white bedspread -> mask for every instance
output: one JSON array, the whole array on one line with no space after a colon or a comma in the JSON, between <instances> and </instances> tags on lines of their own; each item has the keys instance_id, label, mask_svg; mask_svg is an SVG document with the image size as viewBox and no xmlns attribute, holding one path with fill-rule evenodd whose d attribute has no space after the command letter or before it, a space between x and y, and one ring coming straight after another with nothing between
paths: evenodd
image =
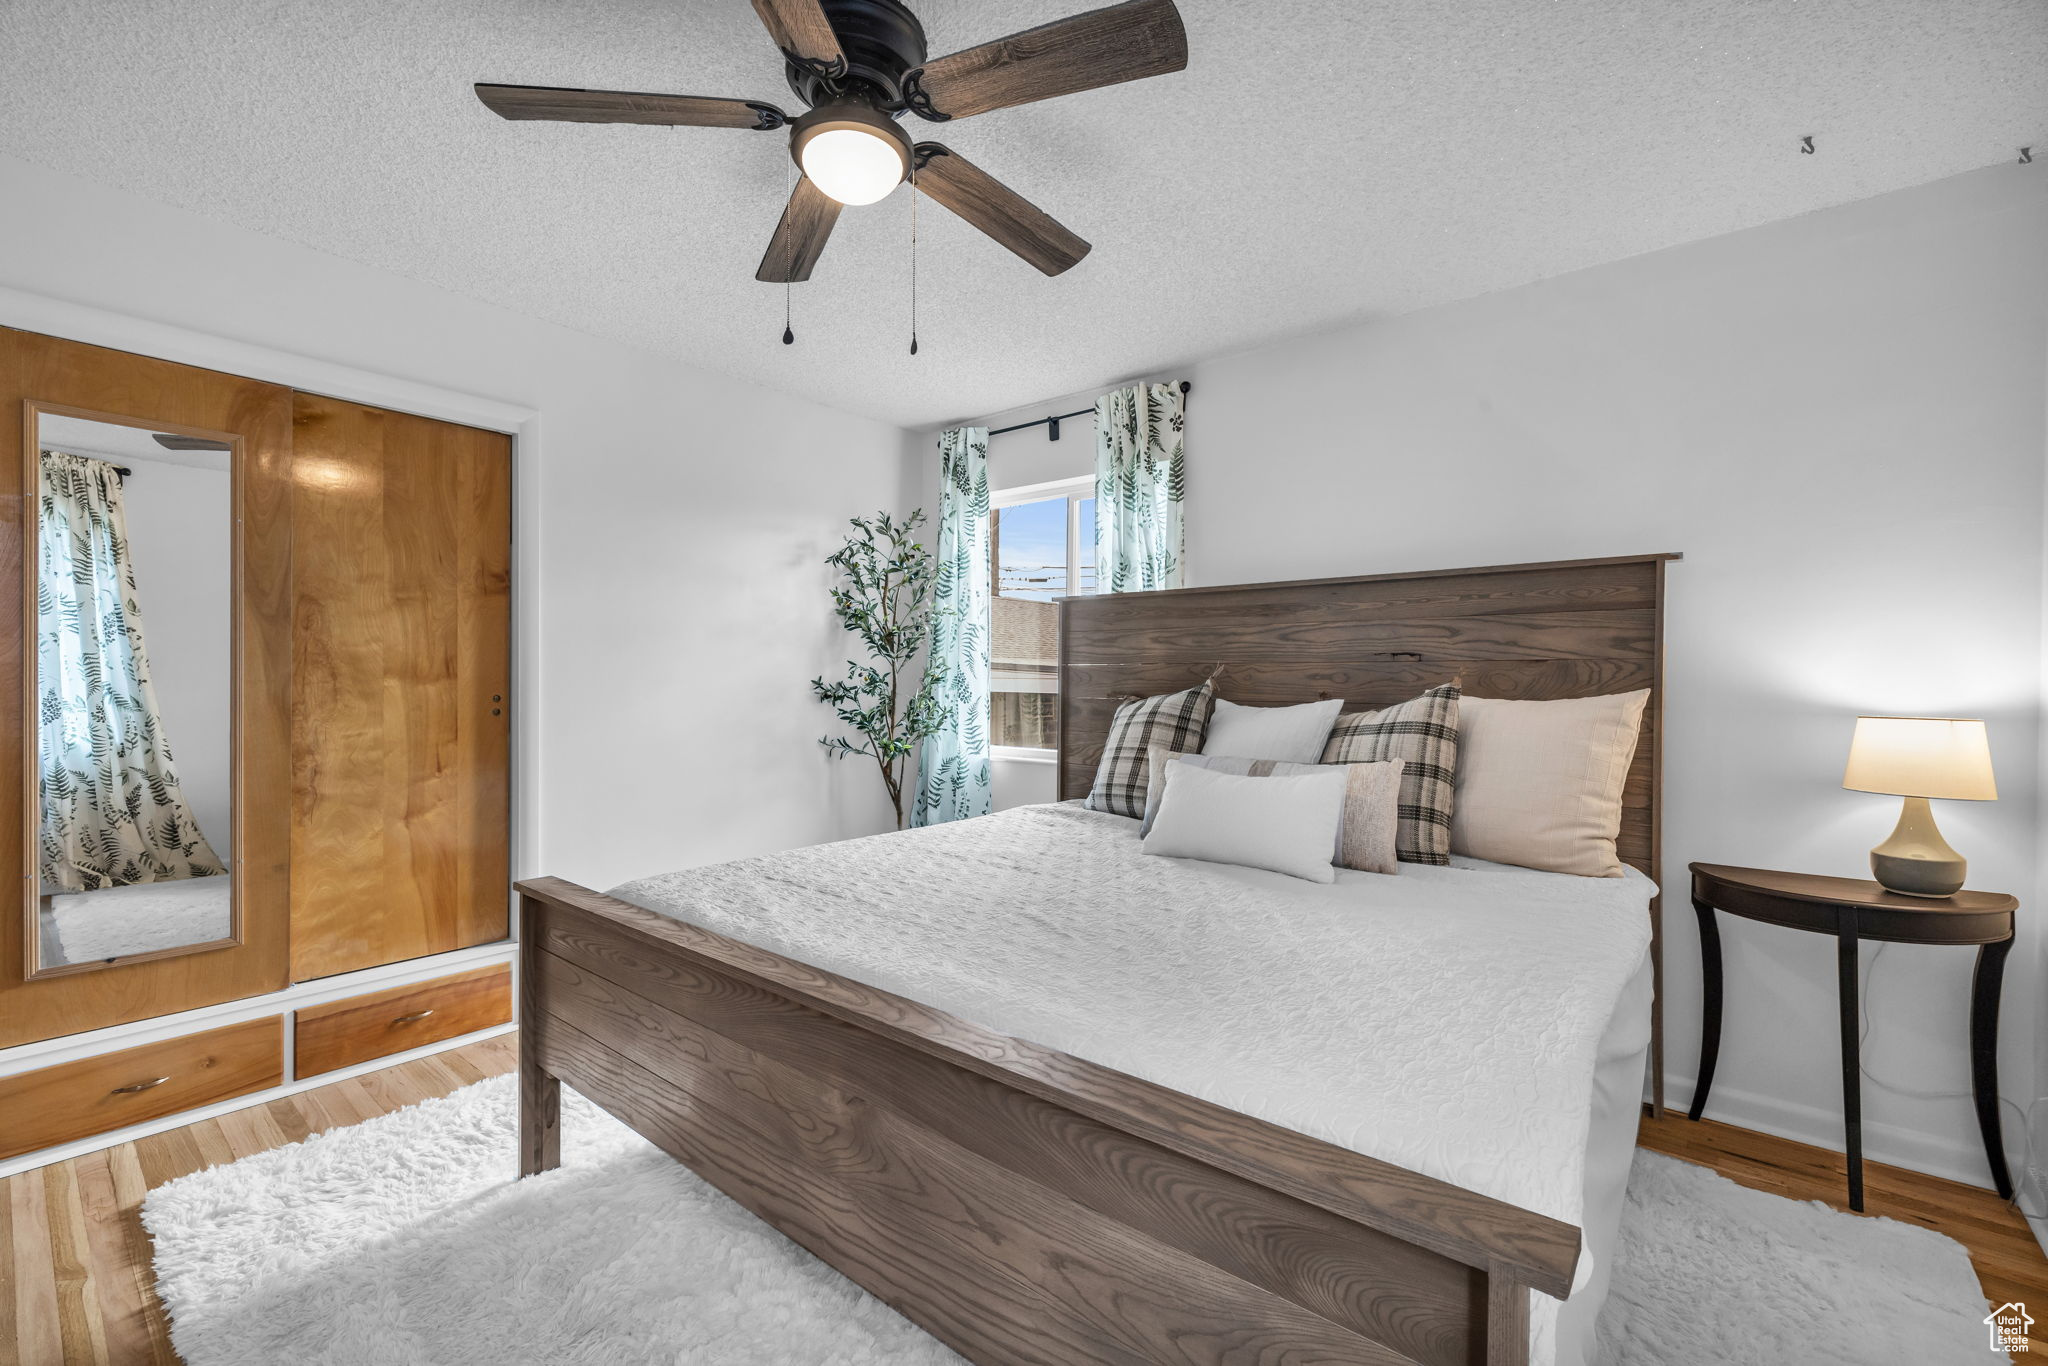
<instances>
[{"instance_id":1,"label":"white bedspread","mask_svg":"<svg viewBox=\"0 0 2048 1366\"><path fill-rule=\"evenodd\" d=\"M1140 855L1135 821L1064 805L1024 807L972 821L791 851L633 881L613 894L960 1016L1575 1224L1579 1224L1596 1048L1649 944L1648 878L1585 879L1460 859L1452 868L1403 865L1398 877L1344 871L1327 887L1271 873ZM1538 1364L1554 1359L1556 1301L1535 1295L1531 1345Z\"/></svg>"}]
</instances>

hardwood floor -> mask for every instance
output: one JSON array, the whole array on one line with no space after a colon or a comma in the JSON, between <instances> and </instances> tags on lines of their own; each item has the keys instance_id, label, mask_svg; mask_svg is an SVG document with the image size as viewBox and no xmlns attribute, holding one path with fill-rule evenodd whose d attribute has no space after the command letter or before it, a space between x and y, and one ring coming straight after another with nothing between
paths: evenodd
<instances>
[{"instance_id":1,"label":"hardwood floor","mask_svg":"<svg viewBox=\"0 0 2048 1366\"><path fill-rule=\"evenodd\" d=\"M1881 1164L1865 1163L1866 1214L1918 1224L1953 1238L1968 1249L1985 1293L1994 1308L2015 1300L2030 1305L2037 1320L2029 1340L2031 1353L2048 1353L2048 1258L2021 1215L1992 1191ZM1639 1146L1711 1167L1738 1183L1798 1200L1819 1200L1847 1212L1846 1165L1842 1154L1710 1120L1688 1121L1679 1110L1669 1110L1662 1120L1644 1119L1639 1135Z\"/></svg>"},{"instance_id":2,"label":"hardwood floor","mask_svg":"<svg viewBox=\"0 0 2048 1366\"><path fill-rule=\"evenodd\" d=\"M163 1313L153 1293L150 1247L138 1214L148 1189L181 1175L360 1120L511 1070L517 1061L514 1035L505 1036L305 1092L0 1181L0 1366L177 1366ZM1968 1247L1991 1302L2025 1301L2043 1321L2030 1345L2048 1353L2048 1263L2021 1217L1987 1191L1873 1163L1866 1170L1868 1212L1933 1227ZM1843 1208L1844 1178L1841 1155L1711 1121L1691 1123L1674 1111L1661 1121L1644 1120L1642 1146L1713 1167L1741 1183L1797 1199L1821 1199Z\"/></svg>"}]
</instances>

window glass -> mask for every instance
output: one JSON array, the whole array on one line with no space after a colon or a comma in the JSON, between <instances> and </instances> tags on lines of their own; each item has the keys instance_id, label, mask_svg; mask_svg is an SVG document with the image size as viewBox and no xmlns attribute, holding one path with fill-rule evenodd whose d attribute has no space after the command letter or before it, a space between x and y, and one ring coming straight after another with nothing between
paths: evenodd
<instances>
[{"instance_id":1,"label":"window glass","mask_svg":"<svg viewBox=\"0 0 2048 1366\"><path fill-rule=\"evenodd\" d=\"M1057 497L995 509L997 593L1012 598L1048 601L1067 592L1068 499Z\"/></svg>"},{"instance_id":2,"label":"window glass","mask_svg":"<svg viewBox=\"0 0 2048 1366\"><path fill-rule=\"evenodd\" d=\"M1063 497L999 507L994 514L996 591L992 600L991 679L991 742L999 747L1052 748L1056 743L1057 608L1051 600L1067 591L1068 500Z\"/></svg>"},{"instance_id":3,"label":"window glass","mask_svg":"<svg viewBox=\"0 0 2048 1366\"><path fill-rule=\"evenodd\" d=\"M1094 592L1094 497L1077 492L996 507L994 521L991 669L991 743L998 747L1052 749L1057 743L1058 598L1071 592Z\"/></svg>"},{"instance_id":4,"label":"window glass","mask_svg":"<svg viewBox=\"0 0 2048 1366\"><path fill-rule=\"evenodd\" d=\"M1097 592L1096 571L1096 534L1095 519L1096 501L1093 496L1078 499L1078 563L1076 592L1090 594Z\"/></svg>"}]
</instances>

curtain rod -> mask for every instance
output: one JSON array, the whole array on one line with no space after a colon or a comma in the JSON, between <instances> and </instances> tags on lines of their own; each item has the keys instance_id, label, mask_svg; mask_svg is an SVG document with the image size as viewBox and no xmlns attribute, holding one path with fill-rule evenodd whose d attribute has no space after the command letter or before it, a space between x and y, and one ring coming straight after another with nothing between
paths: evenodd
<instances>
[{"instance_id":1,"label":"curtain rod","mask_svg":"<svg viewBox=\"0 0 2048 1366\"><path fill-rule=\"evenodd\" d=\"M1091 408L1052 416L991 430L990 436L1018 431L1038 426L1047 426L1049 441L1056 441L1060 439L1059 423L1078 416L1093 415L1095 409ZM1182 381L1179 387L1184 397L1191 393L1192 386L1190 381Z\"/></svg>"},{"instance_id":2,"label":"curtain rod","mask_svg":"<svg viewBox=\"0 0 2048 1366\"><path fill-rule=\"evenodd\" d=\"M134 473L129 467L117 464L103 456L97 455L88 455L84 457L109 464L118 477L124 479ZM76 454L71 452L57 452L52 448L40 447L41 453L59 453Z\"/></svg>"}]
</instances>

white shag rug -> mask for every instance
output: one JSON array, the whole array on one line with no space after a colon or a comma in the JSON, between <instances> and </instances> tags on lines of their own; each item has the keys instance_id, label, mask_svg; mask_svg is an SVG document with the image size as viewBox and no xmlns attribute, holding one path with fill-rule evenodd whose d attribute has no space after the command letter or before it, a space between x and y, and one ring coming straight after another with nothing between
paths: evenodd
<instances>
[{"instance_id":1,"label":"white shag rug","mask_svg":"<svg viewBox=\"0 0 2048 1366\"><path fill-rule=\"evenodd\" d=\"M140 884L53 896L40 911L46 966L103 961L110 958L223 940L232 936L231 877L219 876Z\"/></svg>"},{"instance_id":2,"label":"white shag rug","mask_svg":"<svg viewBox=\"0 0 2048 1366\"><path fill-rule=\"evenodd\" d=\"M1818 1201L1798 1202L1738 1184L1702 1166L1638 1149L1629 1181L1610 1296L1598 1324L1600 1366L1667 1366L1676 1362L1736 1366L1875 1366L1996 1366L2010 1357L1991 1350L1984 1318L1991 1309L1963 1246L1942 1234L1901 1221L1843 1214Z\"/></svg>"},{"instance_id":3,"label":"white shag rug","mask_svg":"<svg viewBox=\"0 0 2048 1366\"><path fill-rule=\"evenodd\" d=\"M957 1366L961 1359L566 1088L562 1170L513 1182L515 1086L504 1076L413 1107L173 1181L150 1193L142 1215L154 1242L158 1291L171 1316L173 1344L191 1366L785 1366ZM1639 1152L1632 1177L1613 1292L1600 1326L1602 1366L1912 1363L1916 1366L1995 1362L1979 1319L1988 1311L1964 1250L1946 1237L1888 1220L1860 1219L1740 1187L1701 1167Z\"/></svg>"}]
</instances>

